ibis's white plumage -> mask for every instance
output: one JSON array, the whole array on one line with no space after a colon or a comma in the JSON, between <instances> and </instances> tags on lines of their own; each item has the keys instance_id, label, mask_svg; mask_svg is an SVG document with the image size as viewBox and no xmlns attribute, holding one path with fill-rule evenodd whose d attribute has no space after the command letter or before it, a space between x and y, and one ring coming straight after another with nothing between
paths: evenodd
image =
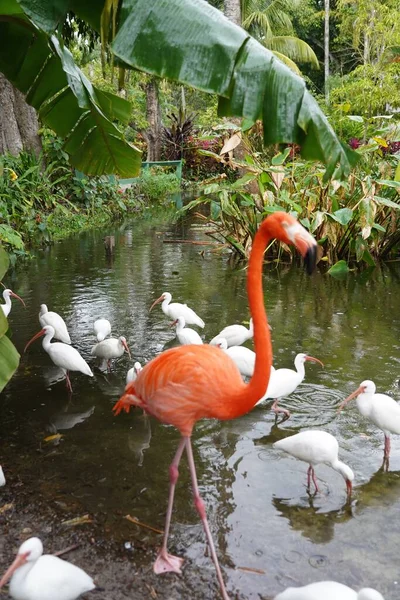
<instances>
[{"instance_id":1,"label":"ibis's white plumage","mask_svg":"<svg viewBox=\"0 0 400 600\"><path fill-rule=\"evenodd\" d=\"M6 481L3 470L0 464L0 487L3 487L6 483Z\"/></svg>"},{"instance_id":2,"label":"ibis's white plumage","mask_svg":"<svg viewBox=\"0 0 400 600\"><path fill-rule=\"evenodd\" d=\"M250 328L246 328L245 326L237 324L228 326L224 328L221 332L210 341L210 345L218 345L218 341L220 338L224 338L227 344L227 348L234 346L240 346L246 341L253 337L253 321L251 317L249 327Z\"/></svg>"},{"instance_id":3,"label":"ibis's white plumage","mask_svg":"<svg viewBox=\"0 0 400 600\"><path fill-rule=\"evenodd\" d=\"M189 345L193 344L198 345L204 344L199 334L194 330L190 328L185 328L185 319L183 316L179 316L174 323L176 326L176 335L181 345Z\"/></svg>"},{"instance_id":4,"label":"ibis's white plumage","mask_svg":"<svg viewBox=\"0 0 400 600\"><path fill-rule=\"evenodd\" d=\"M384 600L383 596L375 590L370 588L365 588L359 591L358 593L347 586L340 583L329 581L323 581L314 583L301 587L295 588L291 587L276 596L274 600Z\"/></svg>"},{"instance_id":5,"label":"ibis's white plumage","mask_svg":"<svg viewBox=\"0 0 400 600\"><path fill-rule=\"evenodd\" d=\"M180 316L184 317L186 324L192 325L196 325L204 329L204 321L189 307L185 304L177 303L171 303L172 297L169 292L164 292L153 304L150 309L151 310L155 304L162 302L161 307L165 315L172 319L173 321L177 320Z\"/></svg>"},{"instance_id":6,"label":"ibis's white plumage","mask_svg":"<svg viewBox=\"0 0 400 600\"><path fill-rule=\"evenodd\" d=\"M89 376L94 376L89 366L76 349L64 343L59 342L51 343L51 341L54 336L54 327L47 325L42 328L45 333L42 345L44 349L49 355L54 364L66 371L78 371Z\"/></svg>"},{"instance_id":7,"label":"ibis's white plumage","mask_svg":"<svg viewBox=\"0 0 400 600\"><path fill-rule=\"evenodd\" d=\"M350 467L338 459L339 446L335 437L326 432L318 430L308 430L285 438L278 441L273 444L274 448L282 450L304 462L308 463L312 469L316 465L323 463L331 467L342 475L347 484L348 492L351 492L351 483L354 479L354 474Z\"/></svg>"},{"instance_id":8,"label":"ibis's white plumage","mask_svg":"<svg viewBox=\"0 0 400 600\"><path fill-rule=\"evenodd\" d=\"M142 369L141 363L139 362L135 362L133 367L132 368L128 370L126 377L126 384L136 380L138 374Z\"/></svg>"},{"instance_id":9,"label":"ibis's white plumage","mask_svg":"<svg viewBox=\"0 0 400 600\"><path fill-rule=\"evenodd\" d=\"M34 537L25 541L20 547L16 558L13 564L0 581L0 588L11 577L9 592L13 600L75 600L80 596L96 587L91 577L80 568L55 556L49 555L43 555L43 548L41 539Z\"/></svg>"},{"instance_id":10,"label":"ibis's white plumage","mask_svg":"<svg viewBox=\"0 0 400 600\"><path fill-rule=\"evenodd\" d=\"M102 342L105 338L111 334L111 326L110 322L106 319L100 318L102 319L97 319L94 323L94 331L98 342Z\"/></svg>"},{"instance_id":11,"label":"ibis's white plumage","mask_svg":"<svg viewBox=\"0 0 400 600\"><path fill-rule=\"evenodd\" d=\"M54 337L62 342L67 344L71 344L71 340L67 328L66 324L62 317L57 313L52 311L48 311L47 304L42 304L40 308L39 317L40 326L44 327L48 325L54 328Z\"/></svg>"}]
</instances>

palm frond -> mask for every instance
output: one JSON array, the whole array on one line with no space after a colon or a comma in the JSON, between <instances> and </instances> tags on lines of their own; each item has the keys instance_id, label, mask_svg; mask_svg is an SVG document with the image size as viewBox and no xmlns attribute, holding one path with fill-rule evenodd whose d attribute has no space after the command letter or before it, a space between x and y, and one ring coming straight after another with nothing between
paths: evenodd
<instances>
[{"instance_id":1,"label":"palm frond","mask_svg":"<svg viewBox=\"0 0 400 600\"><path fill-rule=\"evenodd\" d=\"M282 53L276 51L272 51L274 55L278 58L287 66L298 75L301 75L301 72L299 68L294 61L293 61Z\"/></svg>"},{"instance_id":2,"label":"palm frond","mask_svg":"<svg viewBox=\"0 0 400 600\"><path fill-rule=\"evenodd\" d=\"M267 40L266 46L272 51L283 54L297 63L309 63L319 70L319 62L317 57L311 47L305 42L294 36L273 36Z\"/></svg>"}]
</instances>

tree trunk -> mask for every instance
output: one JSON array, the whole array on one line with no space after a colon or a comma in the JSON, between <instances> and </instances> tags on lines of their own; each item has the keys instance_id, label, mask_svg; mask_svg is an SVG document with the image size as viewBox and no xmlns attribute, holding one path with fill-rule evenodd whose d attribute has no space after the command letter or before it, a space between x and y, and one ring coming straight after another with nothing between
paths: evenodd
<instances>
[{"instance_id":1,"label":"tree trunk","mask_svg":"<svg viewBox=\"0 0 400 600\"><path fill-rule=\"evenodd\" d=\"M241 0L224 0L224 13L227 18L231 21L237 25L241 26L242 21L241 16Z\"/></svg>"},{"instance_id":2,"label":"tree trunk","mask_svg":"<svg viewBox=\"0 0 400 600\"><path fill-rule=\"evenodd\" d=\"M161 157L161 114L159 102L157 81L155 78L151 78L145 87L146 93L146 101L147 105L146 114L149 127L143 134L144 137L147 143L147 161L159 161Z\"/></svg>"},{"instance_id":3,"label":"tree trunk","mask_svg":"<svg viewBox=\"0 0 400 600\"><path fill-rule=\"evenodd\" d=\"M39 127L36 111L26 103L23 94L13 87L11 83L0 72L0 154L4 154L7 151L14 155L18 155L23 149L28 150L32 150L37 156L40 152L42 147L40 138L37 134Z\"/></svg>"},{"instance_id":4,"label":"tree trunk","mask_svg":"<svg viewBox=\"0 0 400 600\"><path fill-rule=\"evenodd\" d=\"M330 12L330 0L325 0L324 5L325 3L324 12L325 10L324 29L324 79L325 99L327 106L329 103L329 85L328 83L330 71L329 64L329 58L330 36L329 28Z\"/></svg>"}]
</instances>

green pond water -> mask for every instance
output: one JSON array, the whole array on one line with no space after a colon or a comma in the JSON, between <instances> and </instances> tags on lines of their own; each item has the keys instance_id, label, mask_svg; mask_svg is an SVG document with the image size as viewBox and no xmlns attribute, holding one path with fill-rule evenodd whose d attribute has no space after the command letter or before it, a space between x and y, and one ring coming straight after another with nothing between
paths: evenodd
<instances>
[{"instance_id":1,"label":"green pond water","mask_svg":"<svg viewBox=\"0 0 400 600\"><path fill-rule=\"evenodd\" d=\"M360 416L354 402L337 417L337 405L365 379L375 380L378 390L399 400L400 352L400 265L395 263L369 273L351 274L340 282L319 271L309 278L298 265L265 266L264 289L272 332L275 367L292 367L295 354L303 351L324 361L325 368L307 362L305 379L294 394L281 403L292 411L291 419L278 425L268 403L232 422L201 421L194 434L194 451L200 485L229 592L235 597L254 599L269 598L288 586L330 578L355 587L371 586L380 590L387 600L397 600L400 595L400 437L393 436L389 473L382 472L383 434ZM129 514L156 528L163 528L167 500L168 468L180 437L177 431L137 412L115 418L110 410L124 388L126 373L136 359L144 363L175 342L174 333L158 305L149 315L149 306L163 291L170 291L175 301L186 302L205 320L204 341L210 340L224 326L249 319L245 285L246 270L230 265L229 256L212 252L212 247L164 241L208 238L188 224L153 227L145 221L73 237L38 253L37 258L8 275L4 282L25 299L27 310L14 300L10 320L14 342L21 353L26 342L39 330L38 313L41 302L66 319L73 344L94 368L95 378L72 373L73 396L69 399L64 382L37 341L22 358L19 370L0 397L0 461L7 475L30 486L31 493L73 517L89 513L105 536L123 545L130 539L130 527L122 516ZM341 457L356 473L352 503L346 503L345 485L340 475L324 465L315 468L322 492L312 497L306 492L306 465L271 448L275 440L308 428L321 428L338 437ZM205 547L203 530L192 504L188 473L183 459L173 518L171 549L205 568L211 580L216 576ZM89 351L94 343L93 321L100 316L111 320L114 336L125 335L132 351L132 363L126 354L114 364L112 374L100 373ZM115 252L111 258L105 255L103 236L115 235ZM141 529L139 535L157 545L159 536ZM58 443L43 440L56 432L63 435Z\"/></svg>"}]
</instances>

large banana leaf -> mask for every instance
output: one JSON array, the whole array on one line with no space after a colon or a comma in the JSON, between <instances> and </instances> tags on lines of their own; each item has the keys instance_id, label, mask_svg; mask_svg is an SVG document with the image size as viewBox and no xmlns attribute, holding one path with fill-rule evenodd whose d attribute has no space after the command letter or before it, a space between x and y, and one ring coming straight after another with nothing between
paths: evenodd
<instances>
[{"instance_id":1,"label":"large banana leaf","mask_svg":"<svg viewBox=\"0 0 400 600\"><path fill-rule=\"evenodd\" d=\"M120 0L119 19L113 49L116 56L127 65L158 76L176 80L220 96L219 111L221 115L244 117L252 122L262 118L264 125L264 139L266 143L298 143L305 158L318 159L326 164L326 179L331 176L337 166L336 179L345 176L357 159L357 154L341 144L320 108L306 89L305 82L246 32L226 19L222 13L202 0ZM111 0L87 0L83 3L76 0L20 0L32 20L49 33L61 19L62 10L54 11L54 5L72 8L80 16L89 20L92 25L100 29L101 5L108 12Z\"/></svg>"},{"instance_id":2,"label":"large banana leaf","mask_svg":"<svg viewBox=\"0 0 400 600\"><path fill-rule=\"evenodd\" d=\"M254 122L261 117L264 125L264 139L266 143L298 143L302 148L302 154L305 158L322 160L327 166L325 178L330 177L339 164L335 177L339 178L345 176L357 159L357 155L341 144L318 105L307 91L304 81L274 57L272 53L252 38L244 30L227 20L221 12L201 0L122 0L118 33L113 44L113 50L117 57L133 67L164 77L171 78L206 91L220 95L219 111L222 116L241 116Z\"/></svg>"},{"instance_id":3,"label":"large banana leaf","mask_svg":"<svg viewBox=\"0 0 400 600\"><path fill-rule=\"evenodd\" d=\"M104 173L114 173L124 177L130 177L138 174L141 164L141 152L126 142L122 134L111 121L116 118L123 121L128 121L130 114L130 104L117 96L102 92L94 87L75 64L71 54L66 47L62 47L55 36L49 37L27 18L15 0L0 0L0 69L11 82L26 95L28 103L35 107L42 121L49 126L59 135L65 138L65 150L70 156L71 163L80 170L90 175L100 175ZM40 9L40 21L46 17L45 7L50 4L38 1L32 4L30 15L34 15L34 9ZM68 0L57 0L54 4L58 7L59 11L49 11L49 15L55 13L58 19ZM47 20L47 29L51 26Z\"/></svg>"},{"instance_id":4,"label":"large banana leaf","mask_svg":"<svg viewBox=\"0 0 400 600\"><path fill-rule=\"evenodd\" d=\"M1 392L19 365L19 360L20 356L6 334L9 328L7 318L5 317L2 309L0 309L0 392ZM0 280L3 278L9 266L9 255L0 245Z\"/></svg>"}]
</instances>

